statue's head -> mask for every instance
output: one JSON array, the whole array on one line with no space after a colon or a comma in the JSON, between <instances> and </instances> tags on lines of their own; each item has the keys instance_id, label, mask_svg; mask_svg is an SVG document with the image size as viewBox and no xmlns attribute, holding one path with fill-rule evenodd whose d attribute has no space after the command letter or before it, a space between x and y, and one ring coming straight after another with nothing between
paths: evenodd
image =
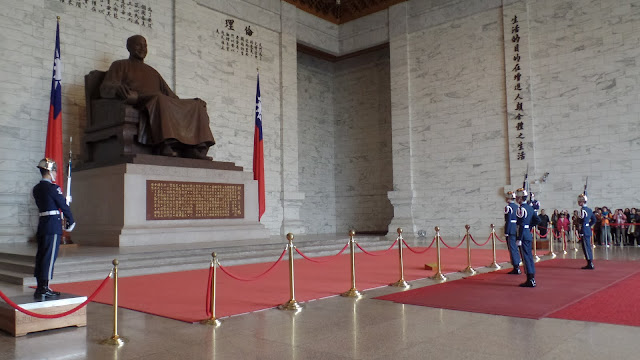
<instances>
[{"instance_id":1,"label":"statue's head","mask_svg":"<svg viewBox=\"0 0 640 360\"><path fill-rule=\"evenodd\" d=\"M141 35L135 35L127 38L127 49L130 54L130 58L132 58L140 60L144 60L147 54L147 43L145 38Z\"/></svg>"}]
</instances>

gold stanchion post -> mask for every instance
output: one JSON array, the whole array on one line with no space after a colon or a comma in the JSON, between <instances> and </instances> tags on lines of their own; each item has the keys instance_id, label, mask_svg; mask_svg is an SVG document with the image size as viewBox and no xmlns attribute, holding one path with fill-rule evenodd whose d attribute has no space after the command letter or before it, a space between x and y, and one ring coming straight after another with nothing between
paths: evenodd
<instances>
[{"instance_id":1,"label":"gold stanchion post","mask_svg":"<svg viewBox=\"0 0 640 360\"><path fill-rule=\"evenodd\" d=\"M402 235L403 229L401 228L397 228L398 237L397 237L399 253L400 279L396 282L389 285L391 286L408 288L411 286L404 280L403 261L403 243L402 245L403 240Z\"/></svg>"},{"instance_id":2,"label":"gold stanchion post","mask_svg":"<svg viewBox=\"0 0 640 360\"><path fill-rule=\"evenodd\" d=\"M437 226L434 228L436 232L436 239L437 261L437 272L430 278L436 281L443 282L447 280L447 278L442 274L441 269L441 259L440 242L441 240L439 230L441 229Z\"/></svg>"},{"instance_id":3,"label":"gold stanchion post","mask_svg":"<svg viewBox=\"0 0 640 360\"><path fill-rule=\"evenodd\" d=\"M295 299L295 294L294 271L294 256L293 252L294 248L293 242L294 236L291 232L287 234L288 244L289 266L290 299L290 300L283 304L277 307L281 310L293 310L298 311L302 309L302 307Z\"/></svg>"},{"instance_id":4,"label":"gold stanchion post","mask_svg":"<svg viewBox=\"0 0 640 360\"><path fill-rule=\"evenodd\" d=\"M551 257L552 259L556 258L557 255L555 254L553 250L554 236L554 232L552 231L549 238L549 251L546 255ZM552 229L554 228L553 225L553 223L551 223L552 225Z\"/></svg>"},{"instance_id":5,"label":"gold stanchion post","mask_svg":"<svg viewBox=\"0 0 640 360\"><path fill-rule=\"evenodd\" d=\"M471 247L470 245L471 237L469 232L470 226L469 224L465 225L466 233L465 238L466 236L467 250L467 260L468 264L467 266L462 272L471 276L475 275L477 273L475 269L472 268L471 263Z\"/></svg>"},{"instance_id":6,"label":"gold stanchion post","mask_svg":"<svg viewBox=\"0 0 640 360\"><path fill-rule=\"evenodd\" d=\"M579 251L577 247L577 239L575 226L572 232L573 244L573 250L574 252L578 252Z\"/></svg>"},{"instance_id":7,"label":"gold stanchion post","mask_svg":"<svg viewBox=\"0 0 640 360\"><path fill-rule=\"evenodd\" d=\"M533 256L534 262L538 262L541 260L539 256L537 254L537 245L538 233L537 233L534 228L533 241Z\"/></svg>"},{"instance_id":8,"label":"gold stanchion post","mask_svg":"<svg viewBox=\"0 0 640 360\"><path fill-rule=\"evenodd\" d=\"M209 319L203 320L200 323L204 325L212 325L216 327L220 326L221 322L220 320L216 318L215 313L215 304L216 300L215 296L216 292L216 270L218 262L217 260L217 256L216 252L212 252L212 260L210 265L212 270L211 287L211 291L210 308L211 316Z\"/></svg>"},{"instance_id":9,"label":"gold stanchion post","mask_svg":"<svg viewBox=\"0 0 640 360\"><path fill-rule=\"evenodd\" d=\"M502 268L501 267L497 262L496 259L496 245L495 226L496 225L492 224L490 225L491 229L491 235L490 233L492 245L493 261L488 267L489 267L497 270Z\"/></svg>"},{"instance_id":10,"label":"gold stanchion post","mask_svg":"<svg viewBox=\"0 0 640 360\"><path fill-rule=\"evenodd\" d=\"M563 242L562 251L565 256L567 254L566 241L567 241L566 236L566 231L563 230L562 240Z\"/></svg>"},{"instance_id":11,"label":"gold stanchion post","mask_svg":"<svg viewBox=\"0 0 640 360\"><path fill-rule=\"evenodd\" d=\"M349 232L350 241L349 239L350 253L351 277L351 288L347 291L341 294L341 296L346 297L355 297L357 298L363 295L361 292L357 290L356 286L355 273L355 242L354 238L355 234L355 230L351 229Z\"/></svg>"},{"instance_id":12,"label":"gold stanchion post","mask_svg":"<svg viewBox=\"0 0 640 360\"><path fill-rule=\"evenodd\" d=\"M127 338L119 336L117 331L118 323L118 268L119 262L116 258L112 261L113 267L114 285L114 297L113 306L114 310L113 323L113 334L111 337L100 342L100 344L121 346L128 342Z\"/></svg>"}]
</instances>

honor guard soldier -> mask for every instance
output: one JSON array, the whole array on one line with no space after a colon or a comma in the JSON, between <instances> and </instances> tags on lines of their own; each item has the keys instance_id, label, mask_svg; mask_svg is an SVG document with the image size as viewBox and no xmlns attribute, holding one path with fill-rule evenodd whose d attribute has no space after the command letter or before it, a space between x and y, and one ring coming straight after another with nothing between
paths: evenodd
<instances>
[{"instance_id":1,"label":"honor guard soldier","mask_svg":"<svg viewBox=\"0 0 640 360\"><path fill-rule=\"evenodd\" d=\"M517 218L516 214L518 209L518 205L515 202L516 197L514 192L508 191L506 195L506 200L507 204L504 209L505 223L505 235L512 265L514 269L507 273L510 274L522 274L519 267L520 261L520 255L518 247L516 243L517 241Z\"/></svg>"},{"instance_id":2,"label":"honor guard soldier","mask_svg":"<svg viewBox=\"0 0 640 360\"><path fill-rule=\"evenodd\" d=\"M595 215L594 215L592 210L586 205L588 200L586 194L580 194L577 200L578 204L581 208L579 211L578 216L580 220L580 224L578 227L579 235L582 241L582 247L585 258L588 264L581 269L594 269L592 247L591 238L592 240L592 228L596 221Z\"/></svg>"},{"instance_id":3,"label":"honor guard soldier","mask_svg":"<svg viewBox=\"0 0 640 360\"><path fill-rule=\"evenodd\" d=\"M52 159L44 158L37 165L43 178L33 189L33 196L39 211L39 220L37 232L37 250L34 275L37 281L37 287L34 294L35 298L43 299L56 297L61 294L50 289L48 285L53 276L54 266L58 253L62 231L61 210L65 217L65 228L69 233L76 226L70 209L66 202L60 187L54 183L57 173L57 165Z\"/></svg>"},{"instance_id":4,"label":"honor guard soldier","mask_svg":"<svg viewBox=\"0 0 640 360\"><path fill-rule=\"evenodd\" d=\"M534 198L536 197L532 191L530 194L529 206L530 204L536 214L539 214L540 204L540 202Z\"/></svg>"},{"instance_id":5,"label":"honor guard soldier","mask_svg":"<svg viewBox=\"0 0 640 360\"><path fill-rule=\"evenodd\" d=\"M516 215L517 215L518 235L518 243L521 247L523 262L524 262L527 279L524 283L520 284L521 287L536 287L535 274L535 267L532 252L532 243L533 237L531 231L532 228L539 223L539 219L530 205L526 203L527 191L523 188L516 189L516 201L519 205Z\"/></svg>"}]
</instances>

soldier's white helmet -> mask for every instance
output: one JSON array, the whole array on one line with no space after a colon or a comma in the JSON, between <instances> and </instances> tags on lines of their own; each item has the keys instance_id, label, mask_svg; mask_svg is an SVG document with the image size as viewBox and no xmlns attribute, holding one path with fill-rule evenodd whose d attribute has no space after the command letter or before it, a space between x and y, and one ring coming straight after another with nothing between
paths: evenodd
<instances>
[{"instance_id":1,"label":"soldier's white helmet","mask_svg":"<svg viewBox=\"0 0 640 360\"><path fill-rule=\"evenodd\" d=\"M508 191L505 196L506 200L508 201L515 200L516 196L514 192L512 191Z\"/></svg>"},{"instance_id":2,"label":"soldier's white helmet","mask_svg":"<svg viewBox=\"0 0 640 360\"><path fill-rule=\"evenodd\" d=\"M516 191L516 197L521 197L526 198L528 195L528 193L526 189L522 188L518 188Z\"/></svg>"},{"instance_id":3,"label":"soldier's white helmet","mask_svg":"<svg viewBox=\"0 0 640 360\"><path fill-rule=\"evenodd\" d=\"M578 202L582 202L587 203L588 199L586 195L584 194L579 194L577 200Z\"/></svg>"},{"instance_id":4,"label":"soldier's white helmet","mask_svg":"<svg viewBox=\"0 0 640 360\"><path fill-rule=\"evenodd\" d=\"M45 159L40 160L37 166L37 168L43 169L49 171L57 171L57 166L54 160L47 158L43 158Z\"/></svg>"}]
</instances>

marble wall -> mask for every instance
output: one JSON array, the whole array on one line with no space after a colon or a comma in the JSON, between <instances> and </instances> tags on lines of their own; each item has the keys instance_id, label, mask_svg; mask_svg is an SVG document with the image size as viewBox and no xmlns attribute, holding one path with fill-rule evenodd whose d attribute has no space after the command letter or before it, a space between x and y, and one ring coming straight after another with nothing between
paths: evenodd
<instances>
[{"instance_id":1,"label":"marble wall","mask_svg":"<svg viewBox=\"0 0 640 360\"><path fill-rule=\"evenodd\" d=\"M352 228L362 231L386 230L393 215L393 209L386 194L392 188L390 95L389 90L389 50L385 48L337 62L329 62L299 52L298 59L298 91L300 131L299 148L301 191L305 192L305 200L301 210L308 233L342 233Z\"/></svg>"},{"instance_id":2,"label":"marble wall","mask_svg":"<svg viewBox=\"0 0 640 360\"><path fill-rule=\"evenodd\" d=\"M410 99L412 126L411 156L415 197L413 207L415 226L432 234L434 226L441 226L443 237L465 233L464 225L468 223L474 231L486 233L489 223L498 223L503 201L500 186L504 184L508 169L506 163L508 156L505 144L505 94L502 19L501 9L492 9L411 33L409 37Z\"/></svg>"},{"instance_id":3,"label":"marble wall","mask_svg":"<svg viewBox=\"0 0 640 360\"><path fill-rule=\"evenodd\" d=\"M393 208L387 197L387 192L392 190L393 180L391 141L391 111L389 49L385 48L340 61L336 63L336 70L334 94L336 130L335 144L336 220L337 232L344 232L351 228L361 231L375 231L386 230L393 216Z\"/></svg>"},{"instance_id":4,"label":"marble wall","mask_svg":"<svg viewBox=\"0 0 640 360\"><path fill-rule=\"evenodd\" d=\"M335 88L335 68L334 63L298 52L298 115L300 136L298 137L300 166L300 191L305 192L305 198L301 208L301 218L307 226L307 232L311 234L336 233L336 188L335 171L336 141L335 108L333 95Z\"/></svg>"},{"instance_id":5,"label":"marble wall","mask_svg":"<svg viewBox=\"0 0 640 360\"><path fill-rule=\"evenodd\" d=\"M84 92L84 75L94 69L107 70L113 60L129 57L125 46L126 38L134 34L142 34L149 42L148 63L159 71L170 85L174 86L173 57L173 0L142 0L141 3L151 4L153 11L151 28L94 12L89 8L84 8L53 0L24 0L18 1L2 0L0 4L3 10L0 20L3 29L0 38L0 47L3 59L0 71L0 180L0 242L24 242L35 233L37 222L37 210L31 196L31 188L41 179L35 165L43 157L49 107L55 40L56 16L60 16L61 58L63 65L62 80L63 134L65 159L69 149L69 136L73 137L73 153L76 160L82 158L82 133L86 123Z\"/></svg>"},{"instance_id":6,"label":"marble wall","mask_svg":"<svg viewBox=\"0 0 640 360\"><path fill-rule=\"evenodd\" d=\"M592 205L604 204L614 207L640 206L640 194L633 189L640 172L639 44L640 6L637 0L411 0L341 26L311 16L280 0L140 0L153 7L153 29L54 0L0 0L5 15L0 15L2 62L0 77L0 243L23 242L33 235L38 216L29 191L39 177L33 166L43 155L51 82L56 16L61 16L63 84L64 153L69 150L68 136L72 136L74 157L82 158L82 134L85 124L84 75L94 69L106 70L112 61L127 57L125 38L139 32L150 42L147 62L158 70L181 97L199 96L208 101L212 127L218 143L211 153L219 161L233 161L250 171L256 68L260 68L265 130L267 174L267 211L262 221L273 235L295 232L342 232L346 226L375 231L393 218L389 227L406 226L410 233L440 225L444 236L459 236L468 222L476 232L487 233L490 223L501 224L504 187L519 187L525 163L514 160L510 144L508 60L509 38L505 19L514 11L524 13L528 47L530 125L535 147L527 157L532 187L546 208L572 208L587 176ZM226 18L236 19L239 30L251 25L265 50L261 62L218 49L216 30L222 30ZM298 42L337 56L389 42L389 49L328 65L295 53ZM321 111L315 115L299 110L307 108ZM320 120L333 124L328 127L317 126ZM544 183L541 179L544 172L551 173Z\"/></svg>"},{"instance_id":7,"label":"marble wall","mask_svg":"<svg viewBox=\"0 0 640 360\"><path fill-rule=\"evenodd\" d=\"M541 199L545 208L575 208L576 197L582 190L588 175L590 206L629 207L640 207L640 193L637 188L640 171L640 32L640 2L631 0L607 1L577 0L569 1L532 1L529 6L533 111L536 124L536 147L537 176L549 171L548 181L540 184Z\"/></svg>"}]
</instances>

